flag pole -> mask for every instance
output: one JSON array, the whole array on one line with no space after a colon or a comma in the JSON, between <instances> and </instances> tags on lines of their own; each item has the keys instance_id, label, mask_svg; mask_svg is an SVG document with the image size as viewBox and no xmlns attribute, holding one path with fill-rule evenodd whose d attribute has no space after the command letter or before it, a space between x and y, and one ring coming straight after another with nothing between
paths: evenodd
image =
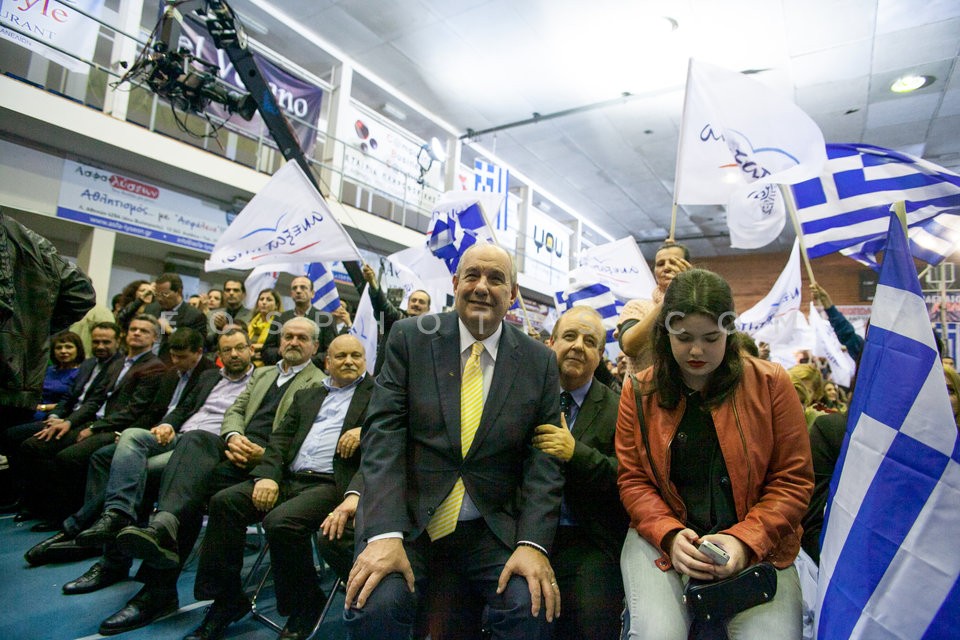
<instances>
[{"instance_id":1,"label":"flag pole","mask_svg":"<svg viewBox=\"0 0 960 640\"><path fill-rule=\"evenodd\" d=\"M524 301L519 289L519 284L517 283L518 288L517 291L518 299L522 312L528 335L532 335L533 330ZM500 244L497 235L496 228L490 225L485 208L482 202L480 202L479 207L481 215L485 224L492 234L498 245ZM504 195L504 201L503 206L506 206L507 202L508 193Z\"/></svg>"},{"instance_id":2,"label":"flag pole","mask_svg":"<svg viewBox=\"0 0 960 640\"><path fill-rule=\"evenodd\" d=\"M685 84L684 101L681 123L678 139L677 158L675 166L675 175L670 228L667 243L674 243L677 214L677 195L679 191L681 158L681 154L683 147L685 128L685 121L687 106L687 100L690 93L690 87L693 58L688 58L688 64L687 75Z\"/></svg>"},{"instance_id":3,"label":"flag pole","mask_svg":"<svg viewBox=\"0 0 960 640\"><path fill-rule=\"evenodd\" d=\"M670 229L669 231L669 235L666 242L667 244L671 244L675 243L675 233L677 214L677 203L673 202L672 208Z\"/></svg>"},{"instance_id":4,"label":"flag pole","mask_svg":"<svg viewBox=\"0 0 960 640\"><path fill-rule=\"evenodd\" d=\"M811 284L816 284L816 280L813 273L812 268L805 244L802 229L800 225L795 203L789 185L778 184L779 190L783 198L785 206L789 215L796 233L804 264Z\"/></svg>"}]
</instances>

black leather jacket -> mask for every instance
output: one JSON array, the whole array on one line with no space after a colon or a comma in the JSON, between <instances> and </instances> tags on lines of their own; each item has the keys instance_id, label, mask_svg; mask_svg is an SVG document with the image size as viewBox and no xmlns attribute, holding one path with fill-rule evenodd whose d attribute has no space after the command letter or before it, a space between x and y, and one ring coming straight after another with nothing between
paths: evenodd
<instances>
[{"instance_id":1,"label":"black leather jacket","mask_svg":"<svg viewBox=\"0 0 960 640\"><path fill-rule=\"evenodd\" d=\"M45 370L49 354L49 337L82 318L95 303L95 294L91 281L80 269L63 259L49 241L0 212L0 406L17 407L33 407L40 401Z\"/></svg>"}]
</instances>

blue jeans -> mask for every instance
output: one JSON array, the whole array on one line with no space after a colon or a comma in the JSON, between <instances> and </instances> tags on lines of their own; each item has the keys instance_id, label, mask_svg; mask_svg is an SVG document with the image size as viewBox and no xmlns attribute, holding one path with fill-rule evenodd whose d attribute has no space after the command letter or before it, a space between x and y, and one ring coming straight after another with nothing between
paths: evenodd
<instances>
[{"instance_id":1,"label":"blue jeans","mask_svg":"<svg viewBox=\"0 0 960 640\"><path fill-rule=\"evenodd\" d=\"M64 524L65 530L74 534L92 525L103 511L112 509L123 513L137 521L139 507L143 501L149 469L164 461L150 459L171 452L179 438L178 434L167 445L160 445L156 438L149 430L134 428L122 432L117 442L100 448L91 456L88 469L84 503L80 510L68 518Z\"/></svg>"}]
</instances>

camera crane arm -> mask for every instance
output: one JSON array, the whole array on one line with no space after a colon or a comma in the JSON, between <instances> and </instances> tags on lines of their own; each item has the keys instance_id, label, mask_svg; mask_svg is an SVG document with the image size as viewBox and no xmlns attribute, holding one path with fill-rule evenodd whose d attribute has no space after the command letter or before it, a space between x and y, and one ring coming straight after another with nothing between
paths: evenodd
<instances>
[{"instance_id":1,"label":"camera crane arm","mask_svg":"<svg viewBox=\"0 0 960 640\"><path fill-rule=\"evenodd\" d=\"M258 112L285 160L296 162L321 196L325 197L313 173L310 165L290 124L277 103L271 89L260 70L248 45L246 35L239 20L226 2L215 0L190 0L186 2L167 0L167 6L164 11L159 39L166 44L168 50L179 42L180 29L180 16L176 14L178 6L191 5L204 18L206 25L216 47L225 51L254 103ZM343 264L355 287L360 290L365 283L359 263L345 260Z\"/></svg>"}]
</instances>

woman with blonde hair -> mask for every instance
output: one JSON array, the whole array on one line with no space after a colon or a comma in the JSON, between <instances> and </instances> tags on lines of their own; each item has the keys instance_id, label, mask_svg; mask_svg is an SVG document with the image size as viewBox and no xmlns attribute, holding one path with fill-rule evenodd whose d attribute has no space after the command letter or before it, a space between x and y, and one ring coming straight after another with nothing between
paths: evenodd
<instances>
[{"instance_id":1,"label":"woman with blonde hair","mask_svg":"<svg viewBox=\"0 0 960 640\"><path fill-rule=\"evenodd\" d=\"M788 372L791 381L804 408L804 412L808 429L813 423L817 417L827 412L826 407L819 402L824 390L824 384L822 376L817 366L810 363L803 363L791 367Z\"/></svg>"},{"instance_id":2,"label":"woman with blonde hair","mask_svg":"<svg viewBox=\"0 0 960 640\"><path fill-rule=\"evenodd\" d=\"M260 356L261 349L271 331L280 331L280 326L274 327L274 319L283 311L280 295L273 289L268 288L261 291L258 296L255 313L248 326L248 334L254 355L253 360L254 365L259 367L264 364Z\"/></svg>"}]
</instances>

